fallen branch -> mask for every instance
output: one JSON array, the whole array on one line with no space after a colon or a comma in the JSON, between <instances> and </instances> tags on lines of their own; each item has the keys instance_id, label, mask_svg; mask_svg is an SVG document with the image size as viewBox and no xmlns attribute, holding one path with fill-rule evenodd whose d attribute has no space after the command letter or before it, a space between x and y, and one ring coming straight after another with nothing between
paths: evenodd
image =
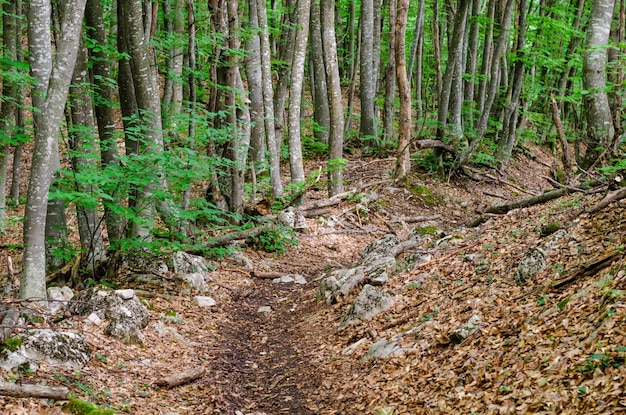
<instances>
[{"instance_id":1,"label":"fallen branch","mask_svg":"<svg viewBox=\"0 0 626 415\"><path fill-rule=\"evenodd\" d=\"M185 384L191 382L200 378L204 376L206 372L205 368L201 367L193 369L180 373L168 376L156 382L156 385L167 388L171 388Z\"/></svg>"},{"instance_id":2,"label":"fallen branch","mask_svg":"<svg viewBox=\"0 0 626 415\"><path fill-rule=\"evenodd\" d=\"M528 195L536 196L536 194L525 189L507 180L502 179L487 173L483 173L486 177L496 181L500 183L505 184L523 193L530 194Z\"/></svg>"},{"instance_id":3,"label":"fallen branch","mask_svg":"<svg viewBox=\"0 0 626 415\"><path fill-rule=\"evenodd\" d=\"M436 220L441 219L441 215L436 214L438 215L426 216L402 217L394 217L391 221L391 223L413 223L425 221Z\"/></svg>"},{"instance_id":4,"label":"fallen branch","mask_svg":"<svg viewBox=\"0 0 626 415\"><path fill-rule=\"evenodd\" d=\"M593 207L590 209L589 214L592 214L597 212L608 206L611 202L618 201L626 197L626 187L614 191L607 193L605 197L601 200Z\"/></svg>"},{"instance_id":5,"label":"fallen branch","mask_svg":"<svg viewBox=\"0 0 626 415\"><path fill-rule=\"evenodd\" d=\"M67 400L69 391L67 387L55 387L42 385L24 384L17 384L0 381L0 395L10 396L14 397L25 398L31 397L36 398L43 398L57 400Z\"/></svg>"},{"instance_id":6,"label":"fallen branch","mask_svg":"<svg viewBox=\"0 0 626 415\"><path fill-rule=\"evenodd\" d=\"M547 202L551 200L556 199L572 192L570 189L563 188L543 193L539 195L524 199L512 201L508 203L491 206L484 211L484 213L503 214L513 209L526 207Z\"/></svg>"},{"instance_id":7,"label":"fallen branch","mask_svg":"<svg viewBox=\"0 0 626 415\"><path fill-rule=\"evenodd\" d=\"M284 273L274 272L268 272L254 271L250 274L254 277L261 279L270 279L279 278L285 275Z\"/></svg>"}]
</instances>

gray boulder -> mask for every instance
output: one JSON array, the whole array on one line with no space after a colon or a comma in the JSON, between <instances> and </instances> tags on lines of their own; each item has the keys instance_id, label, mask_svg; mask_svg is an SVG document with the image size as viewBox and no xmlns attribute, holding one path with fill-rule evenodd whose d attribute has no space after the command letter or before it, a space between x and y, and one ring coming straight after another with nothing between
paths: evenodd
<instances>
[{"instance_id":1,"label":"gray boulder","mask_svg":"<svg viewBox=\"0 0 626 415\"><path fill-rule=\"evenodd\" d=\"M69 367L75 369L80 369L88 362L91 356L91 351L86 340L82 335L71 332L58 332L48 329L41 330L30 330L17 336L22 341L22 345L13 351L3 350L0 353L0 366L7 371L24 364L28 363L31 369L36 368L38 362L43 361L53 366L58 366Z\"/></svg>"},{"instance_id":2,"label":"gray boulder","mask_svg":"<svg viewBox=\"0 0 626 415\"><path fill-rule=\"evenodd\" d=\"M369 360L388 357L392 355L398 355L403 353L405 351L394 341L389 341L385 338L382 338L377 341L369 348L363 359L364 362Z\"/></svg>"},{"instance_id":3,"label":"gray boulder","mask_svg":"<svg viewBox=\"0 0 626 415\"><path fill-rule=\"evenodd\" d=\"M379 288L366 284L356 298L340 325L340 330L354 323L369 319L384 311L385 311L393 306L395 302L392 296Z\"/></svg>"},{"instance_id":4,"label":"gray boulder","mask_svg":"<svg viewBox=\"0 0 626 415\"><path fill-rule=\"evenodd\" d=\"M362 259L361 264L367 264L375 261L382 257L391 256L400 241L398 237L392 234L388 234L371 243L361 250L361 255Z\"/></svg>"},{"instance_id":5,"label":"gray boulder","mask_svg":"<svg viewBox=\"0 0 626 415\"><path fill-rule=\"evenodd\" d=\"M461 343L478 329L482 323L482 319L477 315L472 315L468 321L459 328L453 331L449 334L449 338L452 343L457 344Z\"/></svg>"},{"instance_id":6,"label":"gray boulder","mask_svg":"<svg viewBox=\"0 0 626 415\"><path fill-rule=\"evenodd\" d=\"M536 275L547 267L546 256L542 249L536 248L528 251L524 256L519 263L514 275L514 279L518 285L523 285L528 281L534 279Z\"/></svg>"},{"instance_id":7,"label":"gray boulder","mask_svg":"<svg viewBox=\"0 0 626 415\"><path fill-rule=\"evenodd\" d=\"M318 290L318 299L324 299L328 305L335 304L340 296L346 296L356 287L364 283L365 279L365 267L361 266L356 266L358 267L347 269L341 269L332 271L329 276L322 281Z\"/></svg>"},{"instance_id":8,"label":"gray boulder","mask_svg":"<svg viewBox=\"0 0 626 415\"><path fill-rule=\"evenodd\" d=\"M377 259L366 267L364 271L365 277L365 282L372 285L377 286L381 286L387 283L389 278L389 274L397 267L397 263L394 257L390 256L385 256Z\"/></svg>"},{"instance_id":9,"label":"gray boulder","mask_svg":"<svg viewBox=\"0 0 626 415\"><path fill-rule=\"evenodd\" d=\"M179 278L195 289L201 291L206 290L205 283L210 280L210 272L216 267L203 257L189 254L180 250L173 255L172 260L174 271L177 277Z\"/></svg>"},{"instance_id":10,"label":"gray boulder","mask_svg":"<svg viewBox=\"0 0 626 415\"><path fill-rule=\"evenodd\" d=\"M140 330L145 328L149 322L150 316L148 311L135 295L127 299L121 297L129 297L127 292L118 295L110 291L102 290L95 287L82 292L75 298L76 300L69 305L68 309L72 314L77 315L89 316L93 313L97 315L100 319L109 321L108 326L104 329L106 334L118 339L127 344L141 344L143 341L143 335Z\"/></svg>"}]
</instances>

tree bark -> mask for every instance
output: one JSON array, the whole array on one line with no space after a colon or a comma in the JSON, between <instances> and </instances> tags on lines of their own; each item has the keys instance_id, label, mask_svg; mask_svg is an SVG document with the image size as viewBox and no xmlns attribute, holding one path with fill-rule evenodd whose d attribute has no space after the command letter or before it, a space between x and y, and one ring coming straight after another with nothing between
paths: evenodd
<instances>
[{"instance_id":1,"label":"tree bark","mask_svg":"<svg viewBox=\"0 0 626 415\"><path fill-rule=\"evenodd\" d=\"M271 64L270 41L265 0L256 0L260 33L261 61L262 75L263 79L262 84L265 121L265 131L270 164L270 176L272 187L272 197L277 198L283 195L283 188L280 173L280 143L276 137L274 107L273 106L273 90L271 70Z\"/></svg>"},{"instance_id":2,"label":"tree bark","mask_svg":"<svg viewBox=\"0 0 626 415\"><path fill-rule=\"evenodd\" d=\"M334 30L335 21L334 0L321 0L322 39L324 51L324 58L328 87L331 119L329 137L329 158L328 163L329 185L329 196L343 192L343 143L344 119L341 89L337 55L335 29Z\"/></svg>"},{"instance_id":3,"label":"tree bark","mask_svg":"<svg viewBox=\"0 0 626 415\"><path fill-rule=\"evenodd\" d=\"M397 0L397 18L395 24L395 47L396 73L400 102L400 122L398 140L397 159L397 163L395 175L396 179L402 178L406 176L410 170L410 147L411 115L411 97L406 68L405 38L409 4L409 0Z\"/></svg>"},{"instance_id":4,"label":"tree bark","mask_svg":"<svg viewBox=\"0 0 626 415\"><path fill-rule=\"evenodd\" d=\"M608 43L615 0L594 0L585 41L585 50L583 64L583 87L587 92L583 97L587 126L587 148L580 166L586 169L593 164L600 155L601 148L608 148L614 132L608 96L605 90L607 78L606 72L607 58L606 47Z\"/></svg>"},{"instance_id":5,"label":"tree bark","mask_svg":"<svg viewBox=\"0 0 626 415\"><path fill-rule=\"evenodd\" d=\"M37 83L33 96L33 106L39 110L35 112L35 141L24 221L24 247L23 270L20 287L20 298L45 297L45 240L46 210L48 199L48 193L53 173L49 168L54 150L78 50L82 20L86 0L67 0L64 5L62 30L57 41L55 59L53 64L50 40L50 16L51 6L49 0L31 0L28 15L28 38L31 73Z\"/></svg>"},{"instance_id":6,"label":"tree bark","mask_svg":"<svg viewBox=\"0 0 626 415\"><path fill-rule=\"evenodd\" d=\"M377 134L374 102L374 98L376 90L374 75L374 24L374 0L362 0L361 5L360 28L361 26L360 69L360 95L361 111L360 134L365 145L369 147L376 143Z\"/></svg>"},{"instance_id":7,"label":"tree bark","mask_svg":"<svg viewBox=\"0 0 626 415\"><path fill-rule=\"evenodd\" d=\"M297 23L295 44L293 46L294 50L293 61L291 67L291 83L288 116L288 137L290 168L292 184L296 185L294 192L300 192L299 187L304 185L305 178L303 162L301 136L301 102L300 98L303 92L304 70L308 39L310 8L310 0L299 0L297 11ZM298 196L294 202L296 206L303 203L303 196Z\"/></svg>"}]
</instances>

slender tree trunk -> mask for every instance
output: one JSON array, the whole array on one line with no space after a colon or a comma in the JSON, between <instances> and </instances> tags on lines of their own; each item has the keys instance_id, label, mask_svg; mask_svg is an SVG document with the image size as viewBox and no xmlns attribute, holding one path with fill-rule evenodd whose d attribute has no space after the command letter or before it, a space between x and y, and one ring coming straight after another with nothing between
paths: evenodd
<instances>
[{"instance_id":1,"label":"slender tree trunk","mask_svg":"<svg viewBox=\"0 0 626 415\"><path fill-rule=\"evenodd\" d=\"M509 104L504 113L503 135L498 147L496 158L502 166L506 166L517 140L517 136L516 132L517 128L519 106L525 71L524 65L524 61L526 37L526 20L528 5L528 0L520 0L519 6L518 29L516 60L514 67L512 92Z\"/></svg>"},{"instance_id":2,"label":"slender tree trunk","mask_svg":"<svg viewBox=\"0 0 626 415\"><path fill-rule=\"evenodd\" d=\"M159 89L154 71L151 65L147 36L150 32L150 27L143 27L144 22L142 14L141 0L121 0L118 5L119 21L123 20L126 30L125 39L130 58L129 62L139 115L141 137L138 137L141 152L150 155L155 155L163 152L163 140ZM155 206L156 201L154 195L155 189L161 185L162 178L158 166L152 165L144 166L146 174L149 180L138 189L136 201L137 219L133 221L130 236L151 240L150 232L153 226Z\"/></svg>"},{"instance_id":3,"label":"slender tree trunk","mask_svg":"<svg viewBox=\"0 0 626 415\"><path fill-rule=\"evenodd\" d=\"M331 121L329 135L329 158L328 162L329 184L329 195L331 196L343 192L343 143L344 119L341 89L336 46L334 0L321 0L321 7L322 39L324 51L324 58L328 87Z\"/></svg>"},{"instance_id":4,"label":"slender tree trunk","mask_svg":"<svg viewBox=\"0 0 626 415\"><path fill-rule=\"evenodd\" d=\"M82 19L85 7L85 0L69 0L64 3L62 31L57 41L55 59L53 64L50 40L50 15L51 8L49 0L31 0L28 15L28 38L31 73L37 83L33 95L33 105L37 110L33 115L35 119L35 141L24 221L24 247L23 270L20 287L20 298L45 297L45 266L46 262L44 244L48 193L53 173L50 169L50 161L53 156L65 104L78 49Z\"/></svg>"},{"instance_id":5,"label":"slender tree trunk","mask_svg":"<svg viewBox=\"0 0 626 415\"><path fill-rule=\"evenodd\" d=\"M300 193L298 187L303 185L305 178L302 154L301 131L301 97L303 90L305 61L307 48L310 10L310 0L298 0L297 17L296 40L294 45L294 50L293 61L291 67L291 84L289 105L288 128L288 137L291 179L292 183L296 185L296 193ZM296 206L303 203L303 196L299 196L295 202Z\"/></svg>"},{"instance_id":6,"label":"slender tree trunk","mask_svg":"<svg viewBox=\"0 0 626 415\"><path fill-rule=\"evenodd\" d=\"M248 54L245 60L246 73L248 82L248 87L250 94L250 114L252 125L250 143L251 141L250 156L251 160L254 164L253 168L258 169L266 158L265 153L266 148L265 143L265 135L263 101L262 74L260 53L260 40L258 34L255 34L248 39L246 46ZM259 27L258 22L257 5L256 1L248 1L249 19L249 27L256 32Z\"/></svg>"},{"instance_id":7,"label":"slender tree trunk","mask_svg":"<svg viewBox=\"0 0 626 415\"><path fill-rule=\"evenodd\" d=\"M439 0L433 0L433 7L432 12L433 16L432 23L432 35L433 51L435 67L436 77L436 82L437 100L440 100L440 96L442 92L443 76L441 68L441 48L439 30Z\"/></svg>"},{"instance_id":8,"label":"slender tree trunk","mask_svg":"<svg viewBox=\"0 0 626 415\"><path fill-rule=\"evenodd\" d=\"M169 119L171 115L179 113L182 107L182 84L183 58L184 54L180 39L183 39L185 28L185 13L183 0L164 0L163 5L164 23L165 29L172 45L169 49L169 53L166 59L166 69L162 102L162 120L164 129L169 129Z\"/></svg>"},{"instance_id":9,"label":"slender tree trunk","mask_svg":"<svg viewBox=\"0 0 626 415\"><path fill-rule=\"evenodd\" d=\"M257 0L257 8L260 32L261 60L261 64L263 80L262 84L265 120L265 130L270 163L270 177L272 185L272 197L275 198L282 196L283 192L283 188L280 175L280 143L276 136L274 111L273 102L273 89L271 71L271 64L270 43L265 0Z\"/></svg>"},{"instance_id":10,"label":"slender tree trunk","mask_svg":"<svg viewBox=\"0 0 626 415\"><path fill-rule=\"evenodd\" d=\"M70 129L71 147L73 154L72 161L75 174L78 178L75 183L77 191L84 194L93 194L95 189L93 185L85 185L82 180L83 174L93 174L96 169L97 145L95 132L93 108L90 95L87 59L87 54L82 45L79 49L70 89L71 113L72 129ZM76 206L81 249L83 250L82 267L88 271L93 271L106 257L97 207L98 200L85 198L82 202L78 202Z\"/></svg>"},{"instance_id":11,"label":"slender tree trunk","mask_svg":"<svg viewBox=\"0 0 626 415\"><path fill-rule=\"evenodd\" d=\"M395 24L395 48L396 72L400 102L400 123L398 141L398 152L395 178L400 178L406 176L410 170L410 142L411 120L411 96L406 68L405 38L409 4L409 0L398 0L397 7L397 16Z\"/></svg>"},{"instance_id":12,"label":"slender tree trunk","mask_svg":"<svg viewBox=\"0 0 626 415\"><path fill-rule=\"evenodd\" d=\"M114 92L111 83L113 75L113 65L112 58L106 53L108 42L103 17L104 11L100 0L87 0L85 16L87 34L98 47L90 48L89 55L91 62L92 81L94 85L94 93L97 97L94 108L96 117L100 147L101 160L103 168L119 165L118 154L118 149L116 141L116 120L113 107ZM123 220L113 209L120 204L121 196L117 188L113 187L108 193L111 203L104 202L104 216L110 245L116 245L118 240L122 237Z\"/></svg>"},{"instance_id":13,"label":"slender tree trunk","mask_svg":"<svg viewBox=\"0 0 626 415\"><path fill-rule=\"evenodd\" d=\"M11 76L7 76L3 79L2 86L2 106L0 110L0 129L3 133L0 139L0 232L4 231L6 216L6 211L7 199L6 195L9 152L9 144L11 139L15 133L15 119L16 105L18 97L18 86ZM2 40L4 53L3 58L9 61L17 61L18 34L17 13L16 3L12 2L5 2L2 6L2 25L3 29L2 36ZM17 70L15 67L9 67L8 72L12 74L14 80Z\"/></svg>"},{"instance_id":14,"label":"slender tree trunk","mask_svg":"<svg viewBox=\"0 0 626 415\"><path fill-rule=\"evenodd\" d=\"M608 97L605 90L607 78L606 72L607 58L606 48L608 43L615 0L594 0L585 42L585 49L583 68L583 88L590 92L583 97L587 126L587 148L580 167L587 168L596 162L602 150L608 148L613 137L614 131Z\"/></svg>"},{"instance_id":15,"label":"slender tree trunk","mask_svg":"<svg viewBox=\"0 0 626 415\"><path fill-rule=\"evenodd\" d=\"M374 100L376 89L374 74L375 69L374 62L374 25L379 22L374 22L374 0L362 0L361 5L360 28L361 26L360 68L360 99L361 109L360 134L366 147L370 147L374 145L377 136Z\"/></svg>"},{"instance_id":16,"label":"slender tree trunk","mask_svg":"<svg viewBox=\"0 0 626 415\"><path fill-rule=\"evenodd\" d=\"M396 70L396 59L394 51L395 45L395 30L390 30L389 37L389 57L385 73L385 101L383 115L383 137L386 142L392 142L394 135L395 102ZM389 19L390 27L395 24L397 24L396 17L396 0L389 0Z\"/></svg>"},{"instance_id":17,"label":"slender tree trunk","mask_svg":"<svg viewBox=\"0 0 626 415\"><path fill-rule=\"evenodd\" d=\"M312 68L313 80L312 84L314 108L314 119L316 126L314 133L317 140L325 144L329 142L330 116L328 96L328 90L324 65L324 60L320 14L319 0L311 0L310 35L309 61ZM353 48L353 38L350 43L351 62L353 67L355 58ZM350 2L351 13L353 13L354 3ZM355 19L353 15L350 19Z\"/></svg>"},{"instance_id":18,"label":"slender tree trunk","mask_svg":"<svg viewBox=\"0 0 626 415\"><path fill-rule=\"evenodd\" d=\"M228 93L227 106L230 111L229 120L234 133L230 151L233 164L231 170L231 187L230 208L231 212L243 213L244 195L244 184L247 156L250 143L250 115L247 102L242 105L238 104L236 98L237 91L244 92L244 86L239 69L237 52L240 48L240 42L238 34L239 27L238 12L238 0L228 0L227 10L228 16L229 41L228 84L231 88Z\"/></svg>"}]
</instances>

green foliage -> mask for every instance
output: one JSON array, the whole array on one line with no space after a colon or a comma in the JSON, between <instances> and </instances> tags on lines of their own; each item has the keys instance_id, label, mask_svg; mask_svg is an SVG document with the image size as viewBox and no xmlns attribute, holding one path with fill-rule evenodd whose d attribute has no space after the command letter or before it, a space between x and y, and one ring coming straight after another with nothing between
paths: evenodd
<instances>
[{"instance_id":1,"label":"green foliage","mask_svg":"<svg viewBox=\"0 0 626 415\"><path fill-rule=\"evenodd\" d=\"M601 353L598 353L589 355L585 360L584 363L580 365L576 370L589 376L593 374L597 368L603 371L603 370L610 367L617 368L625 363L625 357L621 355L614 356Z\"/></svg>"},{"instance_id":2,"label":"green foliage","mask_svg":"<svg viewBox=\"0 0 626 415\"><path fill-rule=\"evenodd\" d=\"M251 243L255 248L260 249L266 252L281 254L285 253L288 250L289 246L296 246L299 242L294 231L290 228L279 226L281 227L269 228L258 236L251 238Z\"/></svg>"}]
</instances>

